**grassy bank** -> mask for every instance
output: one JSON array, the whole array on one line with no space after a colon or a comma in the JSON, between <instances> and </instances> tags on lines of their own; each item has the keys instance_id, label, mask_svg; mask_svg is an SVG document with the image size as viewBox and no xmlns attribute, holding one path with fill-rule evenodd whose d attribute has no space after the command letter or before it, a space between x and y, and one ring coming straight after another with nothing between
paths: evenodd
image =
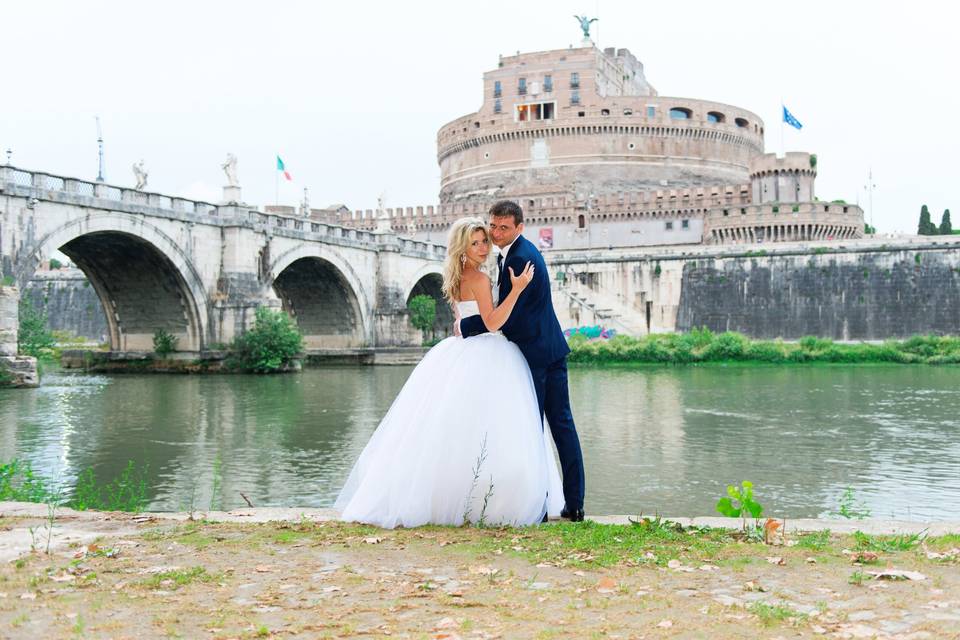
<instances>
[{"instance_id":1,"label":"grassy bank","mask_svg":"<svg viewBox=\"0 0 960 640\"><path fill-rule=\"evenodd\" d=\"M684 364L741 362L746 363L785 364L810 363L846 363L953 364L960 363L960 337L917 336L903 341L888 341L878 344L841 344L828 339L806 337L796 342L785 342L781 340L753 340L739 333L731 332L716 334L705 328L681 334L655 334L642 337L616 336L608 340L589 340L582 336L574 336L569 339L571 350L568 362L587 365L628 364Z\"/></svg>"}]
</instances>

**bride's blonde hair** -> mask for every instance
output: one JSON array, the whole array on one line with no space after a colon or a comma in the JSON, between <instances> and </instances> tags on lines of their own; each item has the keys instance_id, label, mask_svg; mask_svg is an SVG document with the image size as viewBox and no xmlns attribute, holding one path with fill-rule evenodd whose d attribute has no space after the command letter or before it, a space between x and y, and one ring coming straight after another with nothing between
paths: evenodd
<instances>
[{"instance_id":1,"label":"bride's blonde hair","mask_svg":"<svg viewBox=\"0 0 960 640\"><path fill-rule=\"evenodd\" d=\"M442 292L449 303L453 306L460 300L461 284L466 252L471 242L470 238L478 230L483 232L485 238L489 240L489 236L486 224L480 217L465 217L457 220L451 225L447 242L447 257L444 265L443 276Z\"/></svg>"}]
</instances>

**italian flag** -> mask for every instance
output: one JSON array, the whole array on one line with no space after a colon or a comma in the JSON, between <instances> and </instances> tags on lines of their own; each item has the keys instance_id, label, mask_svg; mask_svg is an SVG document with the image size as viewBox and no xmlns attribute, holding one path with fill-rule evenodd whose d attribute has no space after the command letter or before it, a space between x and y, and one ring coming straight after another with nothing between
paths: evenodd
<instances>
[{"instance_id":1,"label":"italian flag","mask_svg":"<svg viewBox=\"0 0 960 640\"><path fill-rule=\"evenodd\" d=\"M292 177L290 173L285 169L285 164L278 154L276 159L277 163L277 170L282 172L284 177L288 181L292 181Z\"/></svg>"}]
</instances>

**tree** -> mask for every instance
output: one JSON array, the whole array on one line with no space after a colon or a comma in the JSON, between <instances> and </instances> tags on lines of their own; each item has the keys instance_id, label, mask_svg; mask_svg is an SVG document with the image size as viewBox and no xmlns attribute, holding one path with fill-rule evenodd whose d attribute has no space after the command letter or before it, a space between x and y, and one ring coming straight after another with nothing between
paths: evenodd
<instances>
[{"instance_id":1,"label":"tree","mask_svg":"<svg viewBox=\"0 0 960 640\"><path fill-rule=\"evenodd\" d=\"M918 235L936 235L938 231L936 224L932 223L929 211L927 205L922 205L918 229Z\"/></svg>"},{"instance_id":2,"label":"tree","mask_svg":"<svg viewBox=\"0 0 960 640\"><path fill-rule=\"evenodd\" d=\"M864 223L864 233L867 235L872 235L876 233L876 228L872 226L868 223Z\"/></svg>"},{"instance_id":3,"label":"tree","mask_svg":"<svg viewBox=\"0 0 960 640\"><path fill-rule=\"evenodd\" d=\"M432 332L436 316L436 301L432 296L420 294L411 298L408 303L408 308L410 311L410 320L412 325L423 332L426 341L426 334L428 331Z\"/></svg>"},{"instance_id":4,"label":"tree","mask_svg":"<svg viewBox=\"0 0 960 640\"><path fill-rule=\"evenodd\" d=\"M19 305L18 349L19 353L39 358L49 356L56 343L55 339L47 326L47 315L44 309L38 310L34 308L29 298L22 296Z\"/></svg>"},{"instance_id":5,"label":"tree","mask_svg":"<svg viewBox=\"0 0 960 640\"><path fill-rule=\"evenodd\" d=\"M51 258L49 261L49 270L58 270L63 267L62 263L56 258Z\"/></svg>"},{"instance_id":6,"label":"tree","mask_svg":"<svg viewBox=\"0 0 960 640\"><path fill-rule=\"evenodd\" d=\"M946 209L943 214L941 222L939 228L939 235L952 235L953 233L951 221L950 216L950 210Z\"/></svg>"}]
</instances>

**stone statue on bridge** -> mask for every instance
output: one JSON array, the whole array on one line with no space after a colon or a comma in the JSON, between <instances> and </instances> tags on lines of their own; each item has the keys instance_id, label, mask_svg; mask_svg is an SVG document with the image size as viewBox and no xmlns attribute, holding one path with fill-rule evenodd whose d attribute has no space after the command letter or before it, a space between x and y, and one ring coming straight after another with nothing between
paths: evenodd
<instances>
[{"instance_id":1,"label":"stone statue on bridge","mask_svg":"<svg viewBox=\"0 0 960 640\"><path fill-rule=\"evenodd\" d=\"M136 181L135 190L141 191L147 186L148 173L144 166L144 160L142 159L138 162L133 164L132 168Z\"/></svg>"},{"instance_id":2,"label":"stone statue on bridge","mask_svg":"<svg viewBox=\"0 0 960 640\"><path fill-rule=\"evenodd\" d=\"M590 25L594 22L598 20L598 18L589 19L585 16L581 17L581 16L574 15L575 19L577 19L583 32L584 39L586 40L590 39Z\"/></svg>"},{"instance_id":3,"label":"stone statue on bridge","mask_svg":"<svg viewBox=\"0 0 960 640\"><path fill-rule=\"evenodd\" d=\"M228 181L228 186L234 187L239 186L239 183L237 175L237 159L235 155L228 152L226 160L221 166L225 173Z\"/></svg>"}]
</instances>

